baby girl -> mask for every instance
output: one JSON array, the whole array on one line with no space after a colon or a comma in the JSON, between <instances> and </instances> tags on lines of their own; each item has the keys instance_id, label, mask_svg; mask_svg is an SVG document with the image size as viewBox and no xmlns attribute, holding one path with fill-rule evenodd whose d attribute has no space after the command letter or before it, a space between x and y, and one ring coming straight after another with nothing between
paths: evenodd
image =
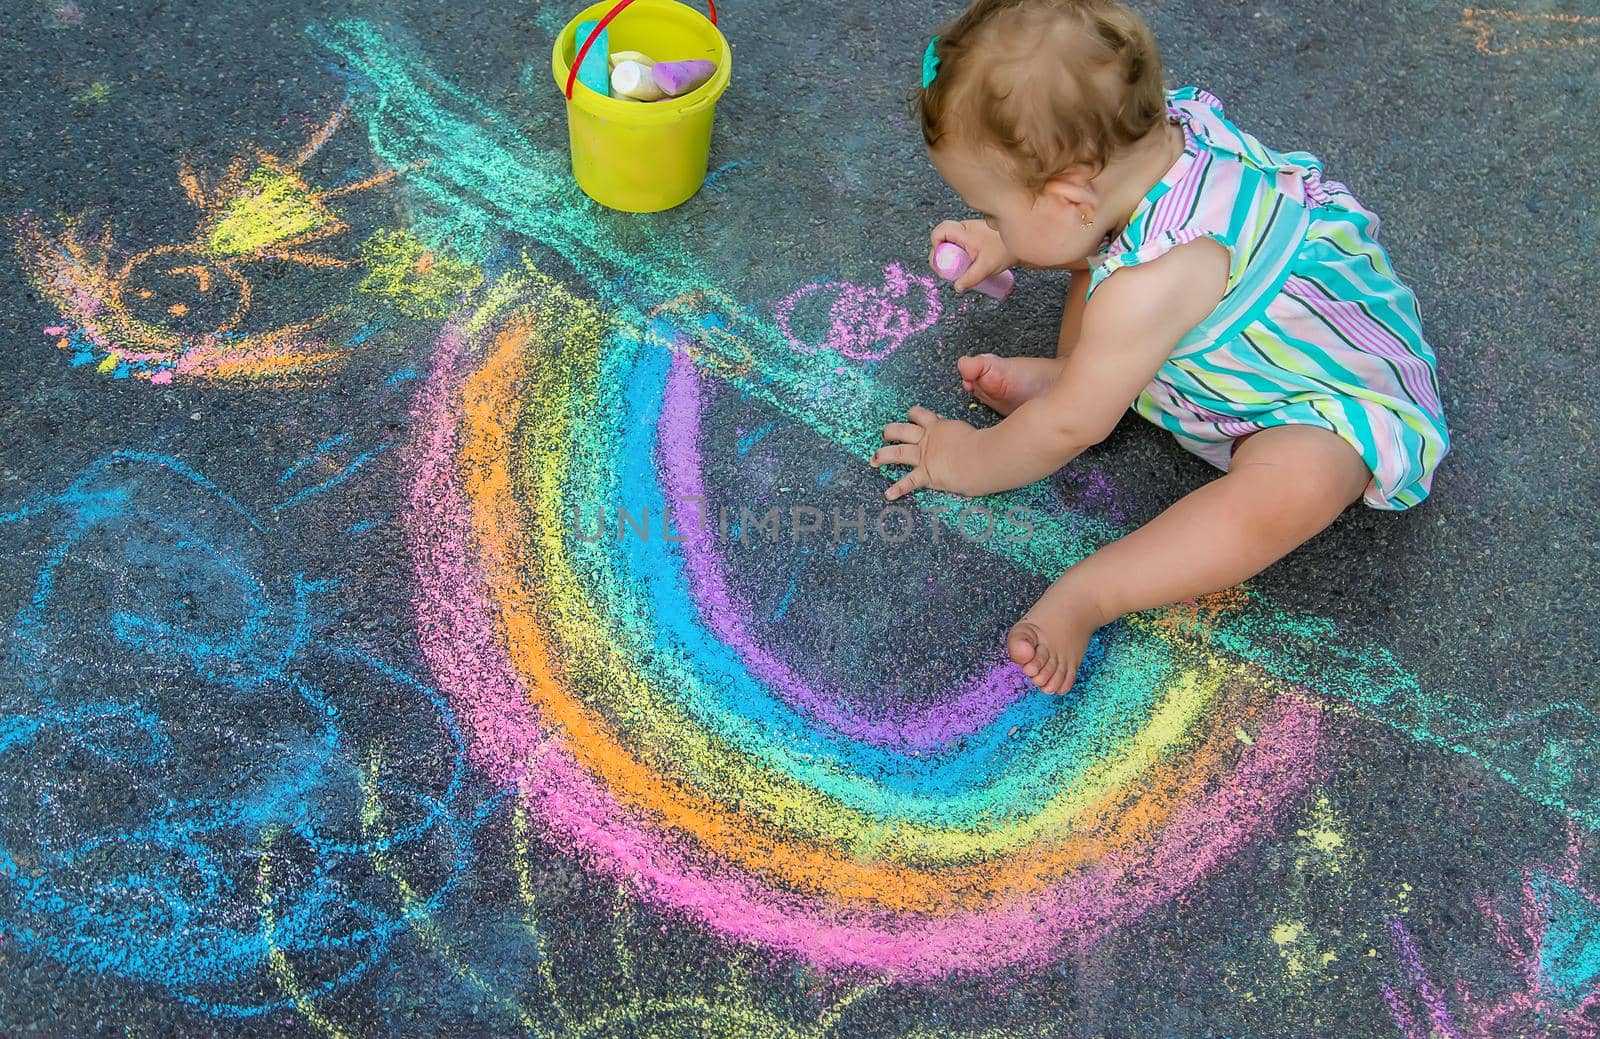
<instances>
[{"instance_id":1,"label":"baby girl","mask_svg":"<svg viewBox=\"0 0 1600 1039\"><path fill-rule=\"evenodd\" d=\"M1071 270L1055 358L966 355L956 361L965 389L1005 418L983 430L915 406L905 422L889 423L871 464L911 467L885 494L890 500L924 487L975 497L1024 486L1046 477L1107 436L1129 406L1223 472L1138 529L1067 568L1007 634L1007 653L1045 693L1069 691L1093 631L1121 616L1224 589L1255 575L1319 532L1358 499L1379 510L1405 510L1424 500L1448 444L1432 350L1422 335L1418 305L1376 240L1380 221L1308 153L1273 151L1225 117L1222 100L1194 86L1165 91L1161 58L1142 19L1112 0L978 0L928 44L918 105L931 160L941 176L981 219L941 223L932 243L955 242L974 259L954 287L964 291L1010 265Z\"/></svg>"}]
</instances>

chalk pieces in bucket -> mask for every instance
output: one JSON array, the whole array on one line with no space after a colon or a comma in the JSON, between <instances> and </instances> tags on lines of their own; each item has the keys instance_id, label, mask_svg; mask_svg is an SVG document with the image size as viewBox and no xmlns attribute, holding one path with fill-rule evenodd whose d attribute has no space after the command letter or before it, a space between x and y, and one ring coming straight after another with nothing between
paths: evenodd
<instances>
[{"instance_id":1,"label":"chalk pieces in bucket","mask_svg":"<svg viewBox=\"0 0 1600 1039\"><path fill-rule=\"evenodd\" d=\"M652 101L683 96L707 82L715 74L716 64L708 60L690 60L657 62L639 51L619 51L611 54L609 84L611 96L638 101ZM586 59L583 68L587 71L590 63Z\"/></svg>"},{"instance_id":2,"label":"chalk pieces in bucket","mask_svg":"<svg viewBox=\"0 0 1600 1039\"><path fill-rule=\"evenodd\" d=\"M946 241L940 243L935 249L933 256L934 270L944 279L954 281L970 267L972 261L965 250L954 242ZM1015 286L1015 273L1006 268L990 276L971 288L1000 301L1004 301Z\"/></svg>"},{"instance_id":3,"label":"chalk pieces in bucket","mask_svg":"<svg viewBox=\"0 0 1600 1039\"><path fill-rule=\"evenodd\" d=\"M578 71L578 81L590 89L603 96L610 96L608 29L603 29L590 46ZM576 38L580 43L591 34L599 21L589 20L578 24Z\"/></svg>"}]
</instances>

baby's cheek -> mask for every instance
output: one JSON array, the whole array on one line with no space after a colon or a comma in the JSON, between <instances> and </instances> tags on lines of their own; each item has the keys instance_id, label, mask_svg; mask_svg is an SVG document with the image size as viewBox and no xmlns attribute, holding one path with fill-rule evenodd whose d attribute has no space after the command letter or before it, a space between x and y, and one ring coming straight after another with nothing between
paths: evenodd
<instances>
[{"instance_id":1,"label":"baby's cheek","mask_svg":"<svg viewBox=\"0 0 1600 1039\"><path fill-rule=\"evenodd\" d=\"M1064 244L1060 241L1051 241L1044 235L1035 230L1018 235L1019 240L1007 242L1008 251L1022 262L1037 265L1047 265L1058 262Z\"/></svg>"}]
</instances>

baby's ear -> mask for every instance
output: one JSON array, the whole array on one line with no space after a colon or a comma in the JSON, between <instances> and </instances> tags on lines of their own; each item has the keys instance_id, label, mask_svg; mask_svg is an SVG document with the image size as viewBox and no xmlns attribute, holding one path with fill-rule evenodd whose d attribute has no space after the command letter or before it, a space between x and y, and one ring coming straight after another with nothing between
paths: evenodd
<instances>
[{"instance_id":1,"label":"baby's ear","mask_svg":"<svg viewBox=\"0 0 1600 1039\"><path fill-rule=\"evenodd\" d=\"M1039 193L1044 196L1064 204L1084 206L1093 209L1099 198L1091 185L1092 174L1087 166L1077 165L1058 173L1045 182Z\"/></svg>"}]
</instances>

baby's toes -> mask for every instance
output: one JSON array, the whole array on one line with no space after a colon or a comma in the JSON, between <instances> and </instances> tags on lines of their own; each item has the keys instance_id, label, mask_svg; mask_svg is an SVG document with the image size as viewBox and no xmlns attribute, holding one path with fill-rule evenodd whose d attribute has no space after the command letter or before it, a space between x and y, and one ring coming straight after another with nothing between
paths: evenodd
<instances>
[{"instance_id":1,"label":"baby's toes","mask_svg":"<svg viewBox=\"0 0 1600 1039\"><path fill-rule=\"evenodd\" d=\"M1025 671L1036 684L1042 684L1053 671L1056 663L1055 655L1048 647L1040 644L1036 658Z\"/></svg>"},{"instance_id":2,"label":"baby's toes","mask_svg":"<svg viewBox=\"0 0 1600 1039\"><path fill-rule=\"evenodd\" d=\"M1030 622L1019 622L1010 629L1007 640L1007 651L1012 660L1030 674L1029 666L1034 663L1042 649L1037 628Z\"/></svg>"},{"instance_id":3,"label":"baby's toes","mask_svg":"<svg viewBox=\"0 0 1600 1039\"><path fill-rule=\"evenodd\" d=\"M998 356L992 353L983 353L976 355L963 355L957 358L957 367L964 380L972 381L978 379Z\"/></svg>"},{"instance_id":4,"label":"baby's toes","mask_svg":"<svg viewBox=\"0 0 1600 1039\"><path fill-rule=\"evenodd\" d=\"M1058 659L1058 670L1054 683L1055 687L1050 691L1059 695L1068 692L1074 687L1077 673L1081 660L1081 654L1073 656L1063 654Z\"/></svg>"}]
</instances>

